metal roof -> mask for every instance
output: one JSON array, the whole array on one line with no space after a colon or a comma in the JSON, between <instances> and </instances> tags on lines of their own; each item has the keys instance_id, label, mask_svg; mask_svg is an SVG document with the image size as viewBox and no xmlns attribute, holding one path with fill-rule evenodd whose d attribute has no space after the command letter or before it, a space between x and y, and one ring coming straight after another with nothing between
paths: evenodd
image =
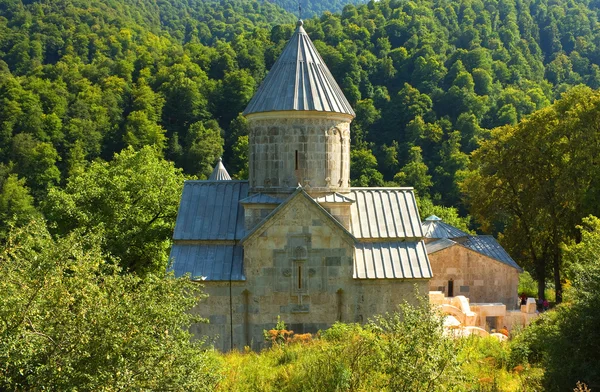
<instances>
[{"instance_id":1,"label":"metal roof","mask_svg":"<svg viewBox=\"0 0 600 392\"><path fill-rule=\"evenodd\" d=\"M356 201L338 193L331 193L333 194L329 194L313 199L319 203L353 203Z\"/></svg>"},{"instance_id":2,"label":"metal roof","mask_svg":"<svg viewBox=\"0 0 600 392\"><path fill-rule=\"evenodd\" d=\"M240 203L245 204L281 204L282 200L265 194L257 193L241 200L240 199Z\"/></svg>"},{"instance_id":3,"label":"metal roof","mask_svg":"<svg viewBox=\"0 0 600 392\"><path fill-rule=\"evenodd\" d=\"M172 264L169 270L174 271L176 278L189 273L193 280L219 281L238 280L245 280L243 265L243 247L231 244L227 245L205 244L187 244L175 243L172 248L170 258Z\"/></svg>"},{"instance_id":4,"label":"metal roof","mask_svg":"<svg viewBox=\"0 0 600 392\"><path fill-rule=\"evenodd\" d=\"M244 220L244 210L239 201L248 196L248 181L186 181L184 185L173 237L174 241L181 240L239 240L245 235Z\"/></svg>"},{"instance_id":5,"label":"metal roof","mask_svg":"<svg viewBox=\"0 0 600 392\"><path fill-rule=\"evenodd\" d=\"M470 235L461 230L444 222L440 218L434 219L429 219L433 217L428 217L422 224L422 228L424 237L429 238L441 239L444 238L457 238L466 237Z\"/></svg>"},{"instance_id":6,"label":"metal roof","mask_svg":"<svg viewBox=\"0 0 600 392\"><path fill-rule=\"evenodd\" d=\"M521 267L517 264L497 241L493 236L487 235L483 235L481 236L469 236L466 241L462 243L463 246L497 260L518 270L523 271Z\"/></svg>"},{"instance_id":7,"label":"metal roof","mask_svg":"<svg viewBox=\"0 0 600 392\"><path fill-rule=\"evenodd\" d=\"M432 242L426 243L426 246L427 254L431 254L445 249L455 245L456 245L460 244L456 242L446 238L442 239L440 239Z\"/></svg>"},{"instance_id":8,"label":"metal roof","mask_svg":"<svg viewBox=\"0 0 600 392\"><path fill-rule=\"evenodd\" d=\"M428 279L432 277L432 272L423 241L415 242L398 242L377 242L357 243L355 249L354 272L353 277L356 279L416 279L421 278Z\"/></svg>"},{"instance_id":9,"label":"metal roof","mask_svg":"<svg viewBox=\"0 0 600 392\"><path fill-rule=\"evenodd\" d=\"M231 178L224 166L220 157L212 172L209 178L209 181L227 181L231 180Z\"/></svg>"},{"instance_id":10,"label":"metal roof","mask_svg":"<svg viewBox=\"0 0 600 392\"><path fill-rule=\"evenodd\" d=\"M413 190L412 188L351 188L351 195L356 202L351 205L351 232L357 239L368 239L423 238L419 215Z\"/></svg>"},{"instance_id":11,"label":"metal roof","mask_svg":"<svg viewBox=\"0 0 600 392\"><path fill-rule=\"evenodd\" d=\"M355 116L354 112L346 98L311 41L304 29L302 21L298 21L297 29L251 100L243 114L245 115L262 112L281 111L317 111L343 113Z\"/></svg>"}]
</instances>

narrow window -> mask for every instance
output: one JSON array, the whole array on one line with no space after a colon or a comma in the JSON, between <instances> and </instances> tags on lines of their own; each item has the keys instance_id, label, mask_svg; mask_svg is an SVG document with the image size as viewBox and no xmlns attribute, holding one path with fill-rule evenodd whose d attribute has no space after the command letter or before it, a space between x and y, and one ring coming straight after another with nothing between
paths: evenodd
<instances>
[{"instance_id":1,"label":"narrow window","mask_svg":"<svg viewBox=\"0 0 600 392\"><path fill-rule=\"evenodd\" d=\"M448 297L453 297L453 280L449 280L448 283Z\"/></svg>"},{"instance_id":2,"label":"narrow window","mask_svg":"<svg viewBox=\"0 0 600 392\"><path fill-rule=\"evenodd\" d=\"M301 290L302 290L302 266L300 265L298 265L298 289Z\"/></svg>"},{"instance_id":3,"label":"narrow window","mask_svg":"<svg viewBox=\"0 0 600 392\"><path fill-rule=\"evenodd\" d=\"M295 150L295 170L298 170L299 168L299 157L298 150Z\"/></svg>"}]
</instances>

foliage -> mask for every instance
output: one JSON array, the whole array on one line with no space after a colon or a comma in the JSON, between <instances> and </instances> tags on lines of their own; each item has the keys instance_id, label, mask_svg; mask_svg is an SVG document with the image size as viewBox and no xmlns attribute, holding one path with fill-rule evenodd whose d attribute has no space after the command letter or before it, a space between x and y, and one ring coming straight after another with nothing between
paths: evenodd
<instances>
[{"instance_id":1,"label":"foliage","mask_svg":"<svg viewBox=\"0 0 600 392\"><path fill-rule=\"evenodd\" d=\"M20 226L25 224L39 215L33 204L33 198L30 194L24 180L19 178L14 174L9 174L4 177L4 168L0 167L0 239L5 239L11 225Z\"/></svg>"},{"instance_id":2,"label":"foliage","mask_svg":"<svg viewBox=\"0 0 600 392\"><path fill-rule=\"evenodd\" d=\"M529 273L529 272L525 271L525 272L519 274L519 279L518 294L525 294L529 297L535 298L537 295L537 285L536 283Z\"/></svg>"},{"instance_id":3,"label":"foliage","mask_svg":"<svg viewBox=\"0 0 600 392\"><path fill-rule=\"evenodd\" d=\"M574 276L572 302L563 304L552 311L544 313L542 317L524 331L520 344L526 345L529 362L538 363L545 368L544 386L548 391L574 389L578 380L592 386L600 384L600 355L600 340L595 330L600 321L600 315L597 310L600 299L600 259L596 252L600 244L600 219L593 217L583 219L583 225L579 227L581 231L581 243L565 246L565 256L572 264L572 275ZM565 353L569 353L569 360L565 362Z\"/></svg>"},{"instance_id":4,"label":"foliage","mask_svg":"<svg viewBox=\"0 0 600 392\"><path fill-rule=\"evenodd\" d=\"M212 353L203 349L200 341L190 342L189 325L199 320L189 312L203 295L198 286L187 279L150 275L144 278L131 274L122 275L111 259L102 253L100 236L92 231L84 234L79 230L56 240L51 237L42 222L36 221L10 233L5 247L0 251L0 269L3 277L0 284L0 390L178 390L213 390L218 379L216 359Z\"/></svg>"},{"instance_id":5,"label":"foliage","mask_svg":"<svg viewBox=\"0 0 600 392\"><path fill-rule=\"evenodd\" d=\"M493 130L491 139L483 142L481 147L472 154L472 169L466 176L462 186L474 217L481 224L484 231L495 230L502 232L501 242L508 248L509 253L530 271L538 282L538 297L544 299L545 279L552 271L557 302L561 301L564 276L561 243L577 237L575 226L589 213L599 213L597 201L600 197L598 185L599 173L594 163L599 154L600 92L581 86L570 91L552 105L541 110L514 126L509 125Z\"/></svg>"},{"instance_id":6,"label":"foliage","mask_svg":"<svg viewBox=\"0 0 600 392\"><path fill-rule=\"evenodd\" d=\"M50 187L63 185L69 176L87 162L100 158L108 160L124 148L153 145L188 174L204 177L223 147L225 162L232 162L237 179L246 177L243 165L234 160L244 146L238 116L294 31L295 16L282 10L279 5L295 13L298 3L290 0L265 1L251 0L93 1L72 0L42 1L1 0L0 9L0 162L25 183L36 204L44 200ZM359 184L381 185L396 182L417 187L421 197L430 197L443 206L456 206L465 213L458 187L472 150L489 137L489 128L515 123L547 105L572 86L582 83L600 88L598 9L593 3L560 1L519 0L515 3L488 1L406 0L350 1L338 15L323 11L342 9L341 1L304 1L305 15L318 15L305 21L305 27L356 112L352 140L360 155L353 158L353 180Z\"/></svg>"},{"instance_id":7,"label":"foliage","mask_svg":"<svg viewBox=\"0 0 600 392\"><path fill-rule=\"evenodd\" d=\"M421 303L418 307L402 304L399 312L382 316L376 316L371 325L375 332L384 337L379 344L384 359L379 365L384 373L388 376L387 389L393 391L430 391L439 390L442 385L450 390L458 385L460 378L459 363L456 354L460 341L444 334L443 319L441 314L430 309L425 299L420 299Z\"/></svg>"},{"instance_id":8,"label":"foliage","mask_svg":"<svg viewBox=\"0 0 600 392\"><path fill-rule=\"evenodd\" d=\"M173 164L164 160L154 148L147 146L136 152L131 147L116 155L111 162L93 162L81 174L70 177L64 189L56 188L51 189L44 207L44 212L52 224L53 232L63 235L78 229L88 232L100 231L104 234L102 245L104 252L118 258L123 269L127 271L134 271L141 274L166 271L167 263L167 254L174 225L184 178L180 170L175 168Z\"/></svg>"},{"instance_id":9,"label":"foliage","mask_svg":"<svg viewBox=\"0 0 600 392\"><path fill-rule=\"evenodd\" d=\"M469 234L473 234L473 231L469 229L471 219L470 216L462 217L459 214L457 209L453 207L446 207L434 204L432 200L428 198L417 198L417 202L420 216L422 220L423 220L432 215L434 215L442 219L446 223L459 229Z\"/></svg>"},{"instance_id":10,"label":"foliage","mask_svg":"<svg viewBox=\"0 0 600 392\"><path fill-rule=\"evenodd\" d=\"M224 380L219 384L218 391L364 391L427 390L427 380L432 380L429 390L516 391L542 391L541 383L542 369L517 360L513 361L513 346L493 338L481 338L474 336L460 340L437 333L441 319L427 308L403 305L401 312L388 315L365 325L337 323L328 329L319 332L314 340L300 344L291 342L273 346L259 353L249 352L231 352L224 355L223 362ZM400 382L409 389L395 389ZM400 321L400 313L408 317ZM422 366L412 366L415 362Z\"/></svg>"}]
</instances>

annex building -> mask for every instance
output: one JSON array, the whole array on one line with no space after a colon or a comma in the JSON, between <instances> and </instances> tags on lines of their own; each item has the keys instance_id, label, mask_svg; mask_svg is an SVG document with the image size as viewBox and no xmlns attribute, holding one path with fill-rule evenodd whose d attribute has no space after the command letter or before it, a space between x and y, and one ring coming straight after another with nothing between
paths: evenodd
<instances>
[{"instance_id":1,"label":"annex building","mask_svg":"<svg viewBox=\"0 0 600 392\"><path fill-rule=\"evenodd\" d=\"M263 330L273 328L279 315L295 333L316 332L337 322L363 322L374 315L392 311L403 301L415 301L415 287L425 296L429 290L429 281L433 276L425 242L425 237L412 188L354 188L350 186L350 123L356 115L299 21L294 34L244 112L249 124L249 181L232 181L220 160L208 181L185 181L174 233L170 267L177 277L188 274L195 280L201 281L209 297L200 303L196 312L211 322L194 326L194 334L213 337L216 348L227 350L248 346L258 350L264 345Z\"/></svg>"}]
</instances>

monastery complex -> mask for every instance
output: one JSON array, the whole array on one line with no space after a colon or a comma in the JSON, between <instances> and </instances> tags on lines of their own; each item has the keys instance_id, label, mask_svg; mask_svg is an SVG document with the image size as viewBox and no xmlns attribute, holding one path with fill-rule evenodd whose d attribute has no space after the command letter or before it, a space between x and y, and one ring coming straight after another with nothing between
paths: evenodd
<instances>
[{"instance_id":1,"label":"monastery complex","mask_svg":"<svg viewBox=\"0 0 600 392\"><path fill-rule=\"evenodd\" d=\"M337 322L364 322L372 316L396 310L399 302L416 302L415 289L423 296L432 291L431 302L440 305L459 325L485 327L493 321L504 322L506 312L516 308L519 267L491 236L471 236L432 216L421 222L412 188L356 188L350 186L350 124L356 115L299 21L296 31L244 112L249 124L249 181L232 181L220 160L208 181L186 181L174 232L170 267L177 276L189 275L192 279L202 282L209 297L201 303L196 311L210 323L193 326L197 335L210 336L218 349L262 348L264 344L263 330L273 328L279 315L295 333L314 333ZM497 309L487 313L473 312L478 309ZM521 324L522 317L512 315Z\"/></svg>"}]
</instances>

